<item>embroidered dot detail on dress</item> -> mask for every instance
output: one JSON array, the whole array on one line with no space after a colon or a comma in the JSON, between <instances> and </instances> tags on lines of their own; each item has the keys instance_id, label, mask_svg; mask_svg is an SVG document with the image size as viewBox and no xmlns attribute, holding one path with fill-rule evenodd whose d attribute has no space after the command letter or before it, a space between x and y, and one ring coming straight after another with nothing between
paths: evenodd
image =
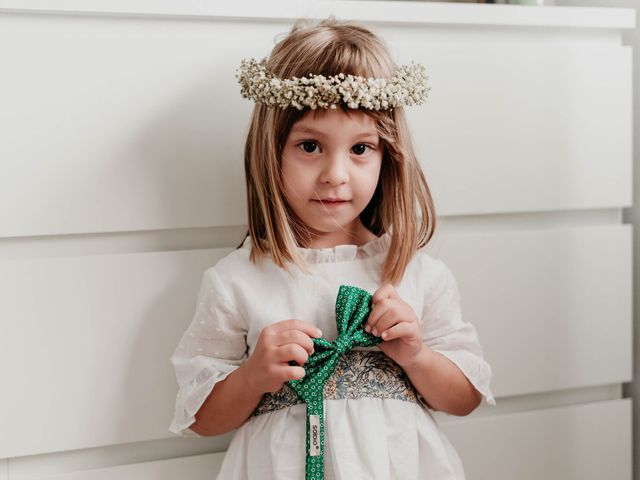
<instances>
[{"instance_id":1,"label":"embroidered dot detail on dress","mask_svg":"<svg viewBox=\"0 0 640 480\"><path fill-rule=\"evenodd\" d=\"M363 328L371 310L372 294L358 287L341 285L336 299L335 310L338 337L333 343L323 338L313 338L314 352L303 366L306 374L302 379L289 381L288 384L307 405L306 438L306 480L324 479L324 413L323 392L325 384L336 368L340 356L350 351L354 346L369 347L381 343L382 339L366 332Z\"/></svg>"}]
</instances>

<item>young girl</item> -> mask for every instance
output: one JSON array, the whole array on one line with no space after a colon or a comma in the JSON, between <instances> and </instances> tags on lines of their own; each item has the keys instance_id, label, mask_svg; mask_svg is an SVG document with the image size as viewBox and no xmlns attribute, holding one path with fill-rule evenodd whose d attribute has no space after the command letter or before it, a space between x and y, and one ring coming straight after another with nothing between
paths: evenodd
<instances>
[{"instance_id":1,"label":"young girl","mask_svg":"<svg viewBox=\"0 0 640 480\"><path fill-rule=\"evenodd\" d=\"M474 326L462 318L457 283L449 268L424 250L434 231L436 218L429 188L413 150L403 107L423 104L428 90L422 65L395 66L384 43L367 28L331 17L317 24L299 20L263 62L243 61L238 75L242 95L256 101L245 149L249 231L240 246L204 272L195 315L172 356L179 387L171 431L186 436L212 436L236 429L222 464L218 479L290 479L315 478L358 479L464 479L463 467L456 452L432 416L430 409L461 416L472 412L482 400L496 404L490 389L491 368L484 359Z\"/></svg>"}]
</instances>

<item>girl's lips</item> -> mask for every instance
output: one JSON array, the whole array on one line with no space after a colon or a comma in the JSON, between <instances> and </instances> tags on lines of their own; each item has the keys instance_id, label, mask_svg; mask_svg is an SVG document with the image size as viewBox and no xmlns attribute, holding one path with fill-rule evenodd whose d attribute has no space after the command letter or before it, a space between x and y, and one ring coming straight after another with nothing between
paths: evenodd
<instances>
[{"instance_id":1,"label":"girl's lips","mask_svg":"<svg viewBox=\"0 0 640 480\"><path fill-rule=\"evenodd\" d=\"M314 201L323 206L328 208L337 207L344 205L348 203L348 201L328 201L314 200Z\"/></svg>"}]
</instances>

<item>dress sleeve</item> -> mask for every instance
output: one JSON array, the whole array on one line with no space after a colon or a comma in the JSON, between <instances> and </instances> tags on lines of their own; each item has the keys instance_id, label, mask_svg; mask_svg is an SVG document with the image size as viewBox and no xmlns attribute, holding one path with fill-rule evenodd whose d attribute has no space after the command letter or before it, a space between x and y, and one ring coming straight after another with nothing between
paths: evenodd
<instances>
[{"instance_id":1,"label":"dress sleeve","mask_svg":"<svg viewBox=\"0 0 640 480\"><path fill-rule=\"evenodd\" d=\"M242 364L247 357L246 335L247 331L246 323L233 306L219 277L213 267L204 272L198 295L194 317L178 344L170 359L174 367L179 389L176 399L174 418L168 430L184 437L200 437L200 435L188 428L195 420L195 415L210 393L216 383L224 379Z\"/></svg>"},{"instance_id":2,"label":"dress sleeve","mask_svg":"<svg viewBox=\"0 0 640 480\"><path fill-rule=\"evenodd\" d=\"M483 356L483 352L474 325L462 319L459 289L455 278L451 271L442 260L436 259L432 266L436 271L434 281L430 282L431 286L426 294L426 299L421 320L422 340L430 348L446 357L456 365L483 396L486 403L492 405L496 404L495 400L490 388L490 381L493 373L490 366Z\"/></svg>"}]
</instances>

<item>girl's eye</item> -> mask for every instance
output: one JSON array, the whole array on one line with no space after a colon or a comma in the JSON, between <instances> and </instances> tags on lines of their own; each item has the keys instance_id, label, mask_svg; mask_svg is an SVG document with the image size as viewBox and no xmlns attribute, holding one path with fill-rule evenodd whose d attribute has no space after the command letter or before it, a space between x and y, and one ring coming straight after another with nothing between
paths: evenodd
<instances>
[{"instance_id":1,"label":"girl's eye","mask_svg":"<svg viewBox=\"0 0 640 480\"><path fill-rule=\"evenodd\" d=\"M304 141L299 144L299 146L302 146L303 150L307 153L314 153L315 148L317 145L317 143L313 141Z\"/></svg>"},{"instance_id":2,"label":"girl's eye","mask_svg":"<svg viewBox=\"0 0 640 480\"><path fill-rule=\"evenodd\" d=\"M352 147L353 154L354 153L358 155L361 155L365 153L367 148L371 148L367 145L363 144L357 144Z\"/></svg>"},{"instance_id":3,"label":"girl's eye","mask_svg":"<svg viewBox=\"0 0 640 480\"><path fill-rule=\"evenodd\" d=\"M320 147L319 146L316 141L304 141L300 143L299 142L298 147L300 147L307 153L317 153L316 149ZM353 153L360 156L366 153L368 148L370 150L373 148L368 145L364 144L356 144L350 149Z\"/></svg>"}]
</instances>

